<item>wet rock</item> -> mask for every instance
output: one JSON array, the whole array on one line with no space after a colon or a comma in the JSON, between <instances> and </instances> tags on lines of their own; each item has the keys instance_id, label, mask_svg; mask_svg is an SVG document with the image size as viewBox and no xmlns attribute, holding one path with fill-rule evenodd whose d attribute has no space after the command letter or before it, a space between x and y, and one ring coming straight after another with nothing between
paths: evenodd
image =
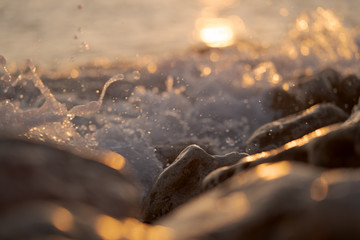
<instances>
[{"instance_id":1,"label":"wet rock","mask_svg":"<svg viewBox=\"0 0 360 240\"><path fill-rule=\"evenodd\" d=\"M214 155L210 155L197 145L191 145L184 149L173 163L160 174L150 192L149 197L145 200L143 208L143 221L151 222L174 209L200 193L201 184L206 175L215 169L224 166L234 164L247 155L233 152L222 156Z\"/></svg>"},{"instance_id":2,"label":"wet rock","mask_svg":"<svg viewBox=\"0 0 360 240\"><path fill-rule=\"evenodd\" d=\"M340 100L339 105L342 108L348 111L348 112L351 111L355 104L357 103L360 96L360 80L357 76L353 75L350 75L346 77L338 84L337 90L338 88L338 95Z\"/></svg>"},{"instance_id":3,"label":"wet rock","mask_svg":"<svg viewBox=\"0 0 360 240\"><path fill-rule=\"evenodd\" d=\"M55 239L101 239L96 233L93 224L101 213L94 209L88 206L80 204L64 204L56 202L44 201L33 201L20 204L13 208L7 209L0 214L0 238L3 239L13 240L18 239L42 239L46 240Z\"/></svg>"},{"instance_id":4,"label":"wet rock","mask_svg":"<svg viewBox=\"0 0 360 240\"><path fill-rule=\"evenodd\" d=\"M0 214L0 238L8 240L17 240L21 239L38 240L42 239L47 240L83 239L90 240L113 239L144 239L171 240L172 233L171 230L160 226L150 226L139 221L134 218L127 218L117 219L109 216L98 210L87 205L75 203L40 201L34 201L19 205L14 208L7 209Z\"/></svg>"},{"instance_id":5,"label":"wet rock","mask_svg":"<svg viewBox=\"0 0 360 240\"><path fill-rule=\"evenodd\" d=\"M323 103L332 103L343 109L345 112L350 113L352 108L356 103L360 96L360 79L354 75L349 75L343 78L339 73L332 69L326 69L312 76L308 77L300 77L291 82L287 82L280 87L275 87L268 92L264 102L269 102L269 108L279 111L279 117L283 117L306 109L316 104Z\"/></svg>"},{"instance_id":6,"label":"wet rock","mask_svg":"<svg viewBox=\"0 0 360 240\"><path fill-rule=\"evenodd\" d=\"M336 123L345 121L349 116L344 111L332 104L318 104L302 112L282 118L264 125L255 131L246 143L245 151L250 154L260 153L258 152L266 151L280 147L286 143L299 138L319 128Z\"/></svg>"},{"instance_id":7,"label":"wet rock","mask_svg":"<svg viewBox=\"0 0 360 240\"><path fill-rule=\"evenodd\" d=\"M179 154L188 146L192 144L193 143L180 143L176 144L159 145L155 147L155 153L158 159L163 165L164 168L168 167L169 165L173 163ZM202 145L198 145L208 153L212 155L212 151L208 145Z\"/></svg>"},{"instance_id":8,"label":"wet rock","mask_svg":"<svg viewBox=\"0 0 360 240\"><path fill-rule=\"evenodd\" d=\"M356 239L360 238L360 232L358 226L360 219L360 170L344 169L325 171L307 165L285 161L273 164L263 164L240 174L213 190L200 196L177 209L158 223L175 230L176 240L207 239L225 240L238 239L275 239L279 240L292 239Z\"/></svg>"},{"instance_id":9,"label":"wet rock","mask_svg":"<svg viewBox=\"0 0 360 240\"><path fill-rule=\"evenodd\" d=\"M332 69L325 69L325 70L311 77L304 77L296 79L293 83L286 83L280 88L278 87L271 90L268 94L268 100L271 108L280 112L280 116L283 117L306 109L316 104L323 103L337 103L339 102L336 88L339 84L341 77L339 73Z\"/></svg>"},{"instance_id":10,"label":"wet rock","mask_svg":"<svg viewBox=\"0 0 360 240\"><path fill-rule=\"evenodd\" d=\"M352 112L348 119L347 120L344 124L345 125L352 125L359 124L360 122L360 98L359 101L352 109Z\"/></svg>"},{"instance_id":11,"label":"wet rock","mask_svg":"<svg viewBox=\"0 0 360 240\"><path fill-rule=\"evenodd\" d=\"M238 173L261 164L282 161L286 160L290 161L303 162L313 165L328 168L345 168L360 167L360 151L359 147L360 139L360 125L356 124L349 125L341 124L337 124L319 129L296 140L292 141L277 149L252 155L244 158L232 166L220 168L212 172L204 179L203 184L204 190L207 190L219 184Z\"/></svg>"},{"instance_id":12,"label":"wet rock","mask_svg":"<svg viewBox=\"0 0 360 240\"><path fill-rule=\"evenodd\" d=\"M56 147L34 142L12 138L0 138L0 212L25 202L38 200L55 201L62 201L72 203L83 203L91 206L105 213L118 218L137 215L137 203L139 199L138 193L133 183L129 179L119 172L96 161L78 156L74 154Z\"/></svg>"}]
</instances>

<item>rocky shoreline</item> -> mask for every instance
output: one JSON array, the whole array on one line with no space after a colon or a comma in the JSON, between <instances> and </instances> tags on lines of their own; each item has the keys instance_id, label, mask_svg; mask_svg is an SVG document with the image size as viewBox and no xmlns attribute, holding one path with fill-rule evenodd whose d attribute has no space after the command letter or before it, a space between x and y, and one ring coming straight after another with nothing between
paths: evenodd
<instances>
[{"instance_id":1,"label":"rocky shoreline","mask_svg":"<svg viewBox=\"0 0 360 240\"><path fill-rule=\"evenodd\" d=\"M0 232L1 239L202 239L360 239L360 187L360 105L358 101L360 94L360 80L356 75L343 76L330 68L310 77L299 78L293 83L270 89L263 98L270 108L276 111L278 116L273 121L258 128L247 141L242 153L234 152L223 155L212 155L197 145L177 146L170 149L165 146L157 146L157 157L162 160L164 170L157 177L149 193L141 200L137 184L127 174L107 166L94 159L75 154L61 147L17 138L11 138L5 134L0 140Z\"/></svg>"}]
</instances>

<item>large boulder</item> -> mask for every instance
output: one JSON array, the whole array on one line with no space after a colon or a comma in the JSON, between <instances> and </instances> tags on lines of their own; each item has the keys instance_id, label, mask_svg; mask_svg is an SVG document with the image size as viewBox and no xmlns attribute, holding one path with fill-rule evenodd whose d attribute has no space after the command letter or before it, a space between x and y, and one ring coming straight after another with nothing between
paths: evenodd
<instances>
[{"instance_id":1,"label":"large boulder","mask_svg":"<svg viewBox=\"0 0 360 240\"><path fill-rule=\"evenodd\" d=\"M42 143L13 138L0 138L0 212L23 203L36 200L53 201L61 201L71 203L81 203L86 204L114 217L119 218L131 216L135 217L138 213L138 207L139 197L138 192L131 180L116 170L94 160L85 158L54 146L47 145Z\"/></svg>"},{"instance_id":2,"label":"large boulder","mask_svg":"<svg viewBox=\"0 0 360 240\"><path fill-rule=\"evenodd\" d=\"M120 219L114 218L86 204L48 201L31 201L16 206L1 212L0 217L0 239L13 240L27 239L28 240L57 240L82 239L91 240L114 239L127 239L131 240L142 239L172 240L172 230L161 226L150 226L141 222L134 218L124 218Z\"/></svg>"},{"instance_id":3,"label":"large boulder","mask_svg":"<svg viewBox=\"0 0 360 240\"><path fill-rule=\"evenodd\" d=\"M331 170L325 171L308 165L284 161L272 164L263 164L237 175L225 183L176 209L157 223L173 229L177 240L207 239L220 240L245 239L249 240L272 239L280 240L291 239L295 240L306 239L360 239L360 233L359 227L360 221L360 170L347 169Z\"/></svg>"}]
</instances>

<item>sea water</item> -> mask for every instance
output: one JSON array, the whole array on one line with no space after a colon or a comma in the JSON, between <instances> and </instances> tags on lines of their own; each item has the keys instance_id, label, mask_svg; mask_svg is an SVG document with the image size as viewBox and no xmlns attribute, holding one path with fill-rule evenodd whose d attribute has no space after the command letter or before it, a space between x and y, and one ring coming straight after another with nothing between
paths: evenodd
<instances>
[{"instance_id":1,"label":"sea water","mask_svg":"<svg viewBox=\"0 0 360 240\"><path fill-rule=\"evenodd\" d=\"M2 33L10 36L1 39L1 75L0 128L28 138L66 146L73 149L112 153L112 159L105 157L100 160L112 167L120 170L124 165L116 161L125 161L132 174L143 186L146 193L163 167L157 151L162 148L174 148L188 144L195 143L205 147L214 154L224 154L234 151L242 151L246 140L256 128L278 117L279 113L270 107L266 93L274 86L289 89L294 78L303 75L312 75L326 67L331 67L343 74L359 74L359 30L356 23L357 15L352 13L352 1L326 1L330 6L339 7L337 11L321 6L322 1L305 4L303 13L291 2L273 3L269 1L261 1L269 7L265 8L257 1L184 1L144 3L140 1L128 1L110 2L106 5L108 12L95 11L98 2L90 1L76 5L63 2L62 8L74 8L65 22L75 25L88 25L88 30L100 23L92 25L92 18L106 20L105 28L112 29L114 35L87 36L88 41L81 44L81 49L68 51L71 44L57 42L51 46L29 47L28 28L49 28L40 15L33 26L23 26L18 36L2 24ZM1 8L6 14L0 16L11 20L9 11L24 13L26 18L34 8L42 10L45 16L57 18L64 15L49 14L60 10L39 1L14 1L7 4L2 3ZM151 17L155 18L154 22L145 23L143 19L130 24L134 33L129 30L126 36L117 32L115 17L132 14L137 11L144 12L152 9ZM191 34L195 34L189 42L182 28L172 30L163 35L157 32L157 27L170 27L171 23L163 19L172 19L171 13L175 14L175 21L186 21L178 24L184 27L187 21L192 21ZM158 48L151 41L172 41L171 33L182 35L183 39L177 39L172 46L162 46ZM168 56L156 57L145 49L155 47L154 53L169 52ZM294 20L285 26L277 22L277 18ZM58 27L59 34L64 38L70 30ZM32 58L21 67L18 62L21 57ZM176 41L188 44L188 48L178 52L173 51L183 48ZM82 11L87 11L79 22L74 21ZM188 9L181 13L175 12L176 7ZM273 19L263 26L262 18ZM133 36L148 33L148 38ZM246 13L245 8L252 9L251 16ZM59 60L53 62L49 60L53 55ZM120 49L130 48L128 55ZM108 60L99 62L99 56L104 57ZM279 16L270 18L275 10ZM117 47L110 42L118 39ZM88 62L76 63L76 58ZM168 12L162 13L164 3ZM188 14L188 18L176 14ZM26 38L21 40L22 30ZM129 55L138 53L135 59ZM110 43L101 42L103 37ZM201 10L194 14L196 7ZM111 60L114 55L119 57ZM70 58L74 59L65 63Z\"/></svg>"}]
</instances>

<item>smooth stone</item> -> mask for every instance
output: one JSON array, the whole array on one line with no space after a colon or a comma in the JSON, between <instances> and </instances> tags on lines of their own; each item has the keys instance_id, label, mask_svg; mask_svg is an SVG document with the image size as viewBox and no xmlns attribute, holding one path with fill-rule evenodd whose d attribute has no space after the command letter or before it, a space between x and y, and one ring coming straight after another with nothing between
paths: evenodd
<instances>
[{"instance_id":1,"label":"smooth stone","mask_svg":"<svg viewBox=\"0 0 360 240\"><path fill-rule=\"evenodd\" d=\"M31 240L60 240L81 239L88 240L119 239L140 240L145 239L168 240L173 239L171 229L160 226L145 224L134 218L125 218L117 219L105 214L97 209L85 204L47 201L32 201L14 207L1 212L0 217L0 239L13 240L18 240L22 239Z\"/></svg>"},{"instance_id":2,"label":"smooth stone","mask_svg":"<svg viewBox=\"0 0 360 240\"><path fill-rule=\"evenodd\" d=\"M51 146L43 143L14 138L0 138L0 212L25 202L38 200L59 201L79 203L87 204L105 213L118 218L131 216L135 217L138 213L139 194L132 180L122 174L118 171L92 159L79 156L55 146Z\"/></svg>"},{"instance_id":3,"label":"smooth stone","mask_svg":"<svg viewBox=\"0 0 360 240\"><path fill-rule=\"evenodd\" d=\"M190 145L182 151L175 161L159 175L148 196L143 204L143 210L142 219L147 222L151 222L173 210L175 208L201 193L201 184L206 175L215 169L224 166L233 164L248 155L234 152L224 155L210 155L197 145Z\"/></svg>"},{"instance_id":4,"label":"smooth stone","mask_svg":"<svg viewBox=\"0 0 360 240\"><path fill-rule=\"evenodd\" d=\"M327 168L347 168L360 167L360 124L354 124L348 125L342 124L337 124L319 129L296 140L290 142L279 148L272 150L248 156L232 166L224 167L218 169L210 173L203 181L202 189L208 190L218 185L226 180L243 171L254 167L264 163L270 163L282 161L287 161L304 162L316 166Z\"/></svg>"},{"instance_id":5,"label":"smooth stone","mask_svg":"<svg viewBox=\"0 0 360 240\"><path fill-rule=\"evenodd\" d=\"M303 164L284 161L271 164L263 164L240 174L213 190L202 195L175 210L157 223L173 229L177 240L209 240L230 240L245 239L249 240L272 239L282 240L323 239L360 239L360 233L359 227L360 221L360 170L346 169L330 170L326 171Z\"/></svg>"},{"instance_id":6,"label":"smooth stone","mask_svg":"<svg viewBox=\"0 0 360 240\"><path fill-rule=\"evenodd\" d=\"M163 164L163 168L167 167L174 162L177 157L185 148L194 143L176 143L178 144L173 144L159 145L155 146L155 153L157 157L158 160ZM212 151L208 145L204 144L197 144L208 153L212 154Z\"/></svg>"},{"instance_id":7,"label":"smooth stone","mask_svg":"<svg viewBox=\"0 0 360 240\"><path fill-rule=\"evenodd\" d=\"M246 143L245 152L253 154L277 148L291 141L299 138L319 128L336 123L345 121L348 117L348 116L343 110L332 104L318 104L302 112L285 117L266 124L257 129L247 141Z\"/></svg>"},{"instance_id":8,"label":"smooth stone","mask_svg":"<svg viewBox=\"0 0 360 240\"><path fill-rule=\"evenodd\" d=\"M26 239L42 239L46 240L55 239L83 239L100 240L100 237L97 235L93 225L101 214L102 213L86 205L80 204L74 204L45 201L30 201L5 210L0 215L0 238L9 240Z\"/></svg>"}]
</instances>

